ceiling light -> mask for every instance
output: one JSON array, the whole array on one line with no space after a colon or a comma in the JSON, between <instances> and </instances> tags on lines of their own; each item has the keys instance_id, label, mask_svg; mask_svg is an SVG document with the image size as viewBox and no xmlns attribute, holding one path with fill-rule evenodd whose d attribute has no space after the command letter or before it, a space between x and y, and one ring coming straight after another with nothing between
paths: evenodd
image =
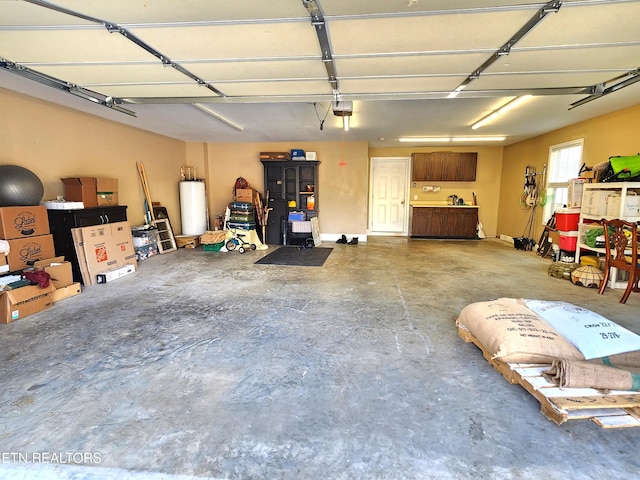
<instances>
[{"instance_id":1,"label":"ceiling light","mask_svg":"<svg viewBox=\"0 0 640 480\"><path fill-rule=\"evenodd\" d=\"M472 142L477 141L481 142L488 141L503 141L507 138L504 136L481 136L461 137L457 137L402 137L398 138L398 142L433 143L444 143L453 141L454 142Z\"/></svg>"},{"instance_id":2,"label":"ceiling light","mask_svg":"<svg viewBox=\"0 0 640 480\"><path fill-rule=\"evenodd\" d=\"M244 127L238 124L205 106L201 104L195 103L192 105L197 108L203 112L215 118L229 126L241 132L245 131Z\"/></svg>"},{"instance_id":3,"label":"ceiling light","mask_svg":"<svg viewBox=\"0 0 640 480\"><path fill-rule=\"evenodd\" d=\"M459 142L490 141L503 141L507 138L504 136L486 136L484 137L480 136L472 137L452 137L451 140L455 142Z\"/></svg>"},{"instance_id":4,"label":"ceiling light","mask_svg":"<svg viewBox=\"0 0 640 480\"><path fill-rule=\"evenodd\" d=\"M531 98L531 95L526 95L524 96L518 97L512 100L498 109L486 116L479 121L474 124L471 128L476 129L494 120L501 115L507 112L520 105Z\"/></svg>"},{"instance_id":5,"label":"ceiling light","mask_svg":"<svg viewBox=\"0 0 640 480\"><path fill-rule=\"evenodd\" d=\"M404 142L449 142L451 138L447 137L400 137L397 141Z\"/></svg>"},{"instance_id":6,"label":"ceiling light","mask_svg":"<svg viewBox=\"0 0 640 480\"><path fill-rule=\"evenodd\" d=\"M343 118L343 128L345 132L349 131L350 125L350 120L349 122L350 116L345 115L345 116L341 117Z\"/></svg>"}]
</instances>

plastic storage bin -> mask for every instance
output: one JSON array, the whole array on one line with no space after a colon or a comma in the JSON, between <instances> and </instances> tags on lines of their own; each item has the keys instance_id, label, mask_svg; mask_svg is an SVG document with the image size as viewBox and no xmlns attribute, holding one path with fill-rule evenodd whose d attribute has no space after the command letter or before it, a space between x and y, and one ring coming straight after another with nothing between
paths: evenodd
<instances>
[{"instance_id":1,"label":"plastic storage bin","mask_svg":"<svg viewBox=\"0 0 640 480\"><path fill-rule=\"evenodd\" d=\"M578 231L559 231L559 245L561 250L569 252L575 252L577 247Z\"/></svg>"},{"instance_id":2,"label":"plastic storage bin","mask_svg":"<svg viewBox=\"0 0 640 480\"><path fill-rule=\"evenodd\" d=\"M577 231L580 215L580 208L565 208L563 209L557 209L555 213L556 213L556 228L557 230L566 232L571 231Z\"/></svg>"}]
</instances>

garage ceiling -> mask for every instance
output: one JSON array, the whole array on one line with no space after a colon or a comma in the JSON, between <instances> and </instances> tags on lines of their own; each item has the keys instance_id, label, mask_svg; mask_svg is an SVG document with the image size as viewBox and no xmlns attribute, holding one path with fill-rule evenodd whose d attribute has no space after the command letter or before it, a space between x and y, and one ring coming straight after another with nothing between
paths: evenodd
<instances>
[{"instance_id":1,"label":"garage ceiling","mask_svg":"<svg viewBox=\"0 0 640 480\"><path fill-rule=\"evenodd\" d=\"M570 0L520 4L499 0L278 0L160 0L59 0L55 2L0 0L0 83L2 87L181 140L210 142L323 141L366 141L375 146L399 146L398 137L507 136L500 144L506 145L574 123L640 103L640 35L636 21L640 18L640 0ZM474 131L470 126L508 102L527 93L533 96L519 107ZM351 130L342 132L342 119L332 113L336 101L339 107L352 102Z\"/></svg>"}]
</instances>

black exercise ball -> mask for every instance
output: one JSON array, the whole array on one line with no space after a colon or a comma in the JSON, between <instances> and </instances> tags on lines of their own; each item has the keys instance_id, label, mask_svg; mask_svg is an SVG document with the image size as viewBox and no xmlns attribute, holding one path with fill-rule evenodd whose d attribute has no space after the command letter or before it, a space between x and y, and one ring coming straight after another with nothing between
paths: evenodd
<instances>
[{"instance_id":1,"label":"black exercise ball","mask_svg":"<svg viewBox=\"0 0 640 480\"><path fill-rule=\"evenodd\" d=\"M44 187L40 179L32 172L26 168L14 165L0 165L0 206L24 206L39 205L43 197L44 191Z\"/></svg>"}]
</instances>

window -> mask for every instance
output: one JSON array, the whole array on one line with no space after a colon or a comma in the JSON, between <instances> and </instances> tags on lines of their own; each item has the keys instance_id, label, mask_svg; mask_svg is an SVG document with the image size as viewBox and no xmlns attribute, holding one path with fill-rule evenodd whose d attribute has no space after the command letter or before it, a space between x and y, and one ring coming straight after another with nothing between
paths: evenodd
<instances>
[{"instance_id":1,"label":"window","mask_svg":"<svg viewBox=\"0 0 640 480\"><path fill-rule=\"evenodd\" d=\"M556 209L562 208L567 204L568 194L568 184L569 180L578 177L582 161L583 139L551 146L549 152L549 158L547 172L546 195L546 202L544 208L543 223L546 223Z\"/></svg>"}]
</instances>

